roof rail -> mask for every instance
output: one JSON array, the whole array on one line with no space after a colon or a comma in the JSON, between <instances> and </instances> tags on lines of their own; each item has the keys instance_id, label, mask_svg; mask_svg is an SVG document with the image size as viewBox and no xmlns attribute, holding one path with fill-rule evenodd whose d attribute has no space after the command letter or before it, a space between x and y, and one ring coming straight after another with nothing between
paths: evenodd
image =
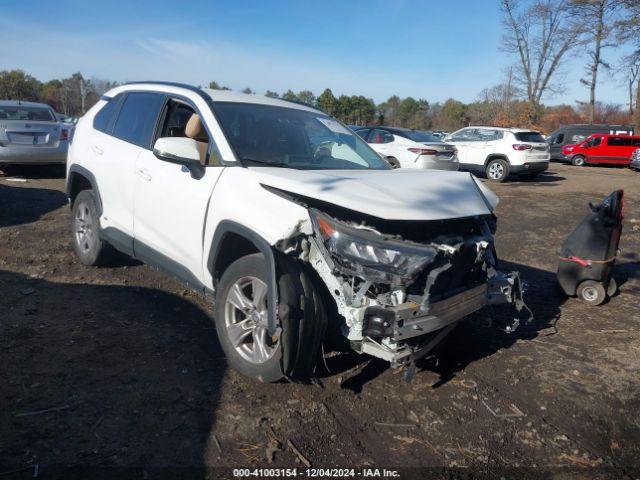
<instances>
[{"instance_id":1,"label":"roof rail","mask_svg":"<svg viewBox=\"0 0 640 480\"><path fill-rule=\"evenodd\" d=\"M188 90L200 92L202 89L189 84L182 83L178 82L160 81L134 81L132 82L128 82L122 85L124 86L128 85L145 84L152 84L177 87L188 89Z\"/></svg>"},{"instance_id":2,"label":"roof rail","mask_svg":"<svg viewBox=\"0 0 640 480\"><path fill-rule=\"evenodd\" d=\"M307 103L299 100L285 99L281 97L277 99L284 101L304 106L318 110L328 115L323 109L318 106Z\"/></svg>"}]
</instances>

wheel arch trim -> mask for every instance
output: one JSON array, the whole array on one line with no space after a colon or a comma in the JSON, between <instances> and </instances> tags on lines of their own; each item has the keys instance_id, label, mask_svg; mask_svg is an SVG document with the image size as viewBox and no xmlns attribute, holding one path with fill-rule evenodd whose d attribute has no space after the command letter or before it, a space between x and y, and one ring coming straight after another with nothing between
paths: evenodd
<instances>
[{"instance_id":1,"label":"wheel arch trim","mask_svg":"<svg viewBox=\"0 0 640 480\"><path fill-rule=\"evenodd\" d=\"M488 155L484 163L485 170L489 162L493 160L500 159L506 161L509 166L511 166L511 164L507 156L503 154L491 154L489 155Z\"/></svg>"},{"instance_id":2,"label":"wheel arch trim","mask_svg":"<svg viewBox=\"0 0 640 480\"><path fill-rule=\"evenodd\" d=\"M254 231L247 227L234 221L228 220L224 220L218 224L214 233L207 261L207 269L214 277L214 266L219 256L224 254L221 250L222 243L227 235L231 233L243 237L254 245L264 256L267 276L268 281L267 285L268 305L268 331L271 336L276 333L278 301L276 270L276 263L272 247L265 239ZM217 280L213 278L214 286Z\"/></svg>"},{"instance_id":3,"label":"wheel arch trim","mask_svg":"<svg viewBox=\"0 0 640 480\"><path fill-rule=\"evenodd\" d=\"M75 179L79 176L85 178L90 184L95 195L96 205L98 216L102 215L102 202L97 182L93 173L84 167L73 163L69 169L66 182L66 192L70 205L72 198L72 191Z\"/></svg>"}]
</instances>

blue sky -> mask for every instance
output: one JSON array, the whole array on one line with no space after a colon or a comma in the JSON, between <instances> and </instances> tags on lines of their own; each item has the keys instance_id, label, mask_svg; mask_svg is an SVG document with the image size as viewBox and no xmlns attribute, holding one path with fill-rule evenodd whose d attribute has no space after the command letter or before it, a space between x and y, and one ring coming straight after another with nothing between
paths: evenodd
<instances>
[{"instance_id":1,"label":"blue sky","mask_svg":"<svg viewBox=\"0 0 640 480\"><path fill-rule=\"evenodd\" d=\"M237 90L248 86L258 92L310 89L318 94L327 86L337 94L364 94L380 102L393 94L439 101L452 97L468 102L473 100L482 89L501 82L513 59L500 50L501 24L498 0L475 0L442 1L428 0L334 0L262 1L258 0L121 2L0 0L0 46L0 69L20 68L42 80L67 76L78 70L86 76L118 80L169 80L205 85L212 79ZM568 62L562 71L566 93L546 99L547 103L571 103L587 97L587 90L579 83L583 59ZM598 100L624 104L627 94L621 81L606 73L598 89ZM605 57L614 64L624 52L620 49L608 49Z\"/></svg>"}]
</instances>

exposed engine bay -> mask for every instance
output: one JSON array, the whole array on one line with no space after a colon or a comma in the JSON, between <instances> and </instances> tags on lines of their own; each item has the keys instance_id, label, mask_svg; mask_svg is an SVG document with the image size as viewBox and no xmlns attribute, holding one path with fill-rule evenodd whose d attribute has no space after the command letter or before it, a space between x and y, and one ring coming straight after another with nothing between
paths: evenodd
<instances>
[{"instance_id":1,"label":"exposed engine bay","mask_svg":"<svg viewBox=\"0 0 640 480\"><path fill-rule=\"evenodd\" d=\"M302 234L307 228L300 228L295 234L276 245L279 250L309 263L319 276L335 302L339 314L344 320L340 331L349 341L352 349L389 361L394 366L412 365L414 361L428 353L465 317L490 304L512 304L518 314L503 329L508 332L515 331L521 321L520 312L528 314L526 321L530 321L532 316L523 299L523 284L517 272L503 273L496 270L496 258L493 235L496 229L496 219L493 214L433 221L404 221L380 219L297 195L293 200L308 206L313 234Z\"/></svg>"}]
</instances>

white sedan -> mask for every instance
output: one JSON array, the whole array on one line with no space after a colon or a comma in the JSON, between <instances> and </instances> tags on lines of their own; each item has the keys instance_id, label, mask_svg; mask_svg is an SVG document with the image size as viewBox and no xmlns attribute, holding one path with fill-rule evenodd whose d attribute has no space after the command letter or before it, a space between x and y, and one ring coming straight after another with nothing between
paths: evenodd
<instances>
[{"instance_id":1,"label":"white sedan","mask_svg":"<svg viewBox=\"0 0 640 480\"><path fill-rule=\"evenodd\" d=\"M459 170L456 147L443 142L437 137L429 132L393 127L375 126L377 127L364 127L356 130L357 134L361 136L372 148L396 168L409 168L447 170Z\"/></svg>"}]
</instances>

